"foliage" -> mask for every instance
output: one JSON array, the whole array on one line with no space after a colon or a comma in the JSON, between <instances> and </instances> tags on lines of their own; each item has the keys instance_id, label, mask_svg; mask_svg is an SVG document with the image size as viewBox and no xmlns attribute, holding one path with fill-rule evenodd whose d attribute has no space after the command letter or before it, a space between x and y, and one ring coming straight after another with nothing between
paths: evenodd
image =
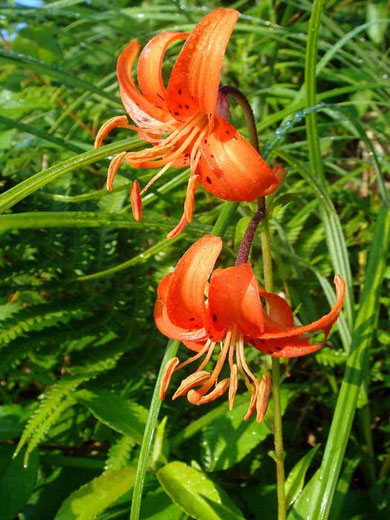
<instances>
[{"instance_id":1,"label":"foliage","mask_svg":"<svg viewBox=\"0 0 390 520\"><path fill-rule=\"evenodd\" d=\"M228 46L222 82L237 87L248 96L255 113L262 149L270 163L278 162L289 168L281 190L269 203L276 288L290 299L302 324L325 313L334 296L330 283L336 270L351 282L344 316L319 354L283 363L284 433L290 518L309 518L304 502L320 492L319 477L345 446L349 436L344 427L358 409L345 453L338 458L342 476L331 483L334 500L329 514L332 519L382 518L389 514L389 399L386 390L390 382L388 347L390 270L385 266L389 223L386 199L390 170L390 119L389 2L328 0L318 14L318 50L309 26L317 17L312 2L279 1L202 3L195 0L140 1L12 0L2 5L0 61L0 160L2 164L0 214L0 390L3 403L0 407L0 518L11 519L19 513L28 520L128 519L144 428L166 342L156 331L152 317L157 283L195 238L211 231L224 205L202 190L197 194L195 220L175 241L164 238L180 217L188 172L165 178L145 199L145 216L139 224L132 220L127 194L134 172L123 164L112 194L103 189L109 156L140 144L129 130L119 130L107 140L108 146L92 152L93 135L107 118L123 114L114 70L119 52L132 37L145 44L151 36L165 29L190 30L213 4L236 7L243 14ZM270 417L272 408L263 425L240 422L249 401L245 393L238 396L235 410L228 412L226 403L197 408L184 401L164 401L147 469L141 519L227 518L275 519L276 494ZM221 263L231 265L253 208L247 203L231 212ZM270 369L270 359L246 348L258 374ZM242 110L232 102L231 121L246 134ZM257 275L261 281L260 240L255 241L253 255ZM164 71L167 77L177 51L176 46L169 50ZM149 179L151 172L144 170L140 178Z\"/></svg>"}]
</instances>

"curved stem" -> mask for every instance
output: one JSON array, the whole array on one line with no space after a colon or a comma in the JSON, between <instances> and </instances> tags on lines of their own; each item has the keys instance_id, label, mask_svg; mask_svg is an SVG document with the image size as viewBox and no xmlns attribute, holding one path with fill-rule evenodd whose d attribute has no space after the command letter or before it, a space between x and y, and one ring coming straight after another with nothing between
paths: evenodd
<instances>
[{"instance_id":1,"label":"curved stem","mask_svg":"<svg viewBox=\"0 0 390 520\"><path fill-rule=\"evenodd\" d=\"M259 144L257 132L256 125L253 112L248 100L241 91L234 87L230 86L224 86L219 88L220 94L228 95L232 96L240 105L243 110L249 134L249 140L253 147L259 152Z\"/></svg>"},{"instance_id":2,"label":"curved stem","mask_svg":"<svg viewBox=\"0 0 390 520\"><path fill-rule=\"evenodd\" d=\"M240 245L238 253L235 264L237 266L247 262L248 260L250 251L256 230L260 222L265 216L265 209L258 209L254 214L247 228L242 241Z\"/></svg>"}]
</instances>

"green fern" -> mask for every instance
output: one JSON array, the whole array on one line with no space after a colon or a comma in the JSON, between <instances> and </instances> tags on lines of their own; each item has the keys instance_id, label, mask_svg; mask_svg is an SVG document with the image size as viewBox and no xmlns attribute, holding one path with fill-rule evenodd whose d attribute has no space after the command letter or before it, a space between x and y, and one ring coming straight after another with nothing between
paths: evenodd
<instances>
[{"instance_id":1,"label":"green fern","mask_svg":"<svg viewBox=\"0 0 390 520\"><path fill-rule=\"evenodd\" d=\"M127 466L129 462L130 458L130 453L132 449L136 444L133 438L129 436L124 435L114 440L109 450L107 459L105 465L105 470L120 469Z\"/></svg>"}]
</instances>

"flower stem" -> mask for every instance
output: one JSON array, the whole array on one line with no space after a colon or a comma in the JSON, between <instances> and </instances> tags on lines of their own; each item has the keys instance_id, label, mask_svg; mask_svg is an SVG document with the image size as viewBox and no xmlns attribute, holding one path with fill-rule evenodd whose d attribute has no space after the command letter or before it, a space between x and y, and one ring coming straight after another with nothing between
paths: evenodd
<instances>
[{"instance_id":1,"label":"flower stem","mask_svg":"<svg viewBox=\"0 0 390 520\"><path fill-rule=\"evenodd\" d=\"M248 260L250 251L256 230L260 222L265 216L265 210L259 208L254 214L246 230L242 241L240 245L238 253L235 264L237 266L247 262Z\"/></svg>"},{"instance_id":2,"label":"flower stem","mask_svg":"<svg viewBox=\"0 0 390 520\"><path fill-rule=\"evenodd\" d=\"M272 390L274 409L274 447L275 445L274 459L276 463L277 486L278 506L278 520L286 520L286 515L285 478L284 460L285 454L283 444L281 404L280 397L280 362L278 358L272 358ZM270 246L270 238L268 226L268 222L265 221L263 230L261 234L261 239L263 263L264 282L265 288L267 292L272 292L273 288L273 283L272 260Z\"/></svg>"}]
</instances>

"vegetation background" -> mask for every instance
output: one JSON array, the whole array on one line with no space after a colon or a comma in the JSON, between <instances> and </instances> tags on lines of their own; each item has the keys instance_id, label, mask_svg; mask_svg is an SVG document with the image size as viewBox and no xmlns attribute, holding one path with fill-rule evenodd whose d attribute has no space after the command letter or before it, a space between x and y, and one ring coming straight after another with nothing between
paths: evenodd
<instances>
[{"instance_id":1,"label":"vegetation background","mask_svg":"<svg viewBox=\"0 0 390 520\"><path fill-rule=\"evenodd\" d=\"M324 349L317 354L283 363L283 400L289 518L380 519L390 515L389 394L389 339L390 268L385 266L389 225L386 201L390 170L390 115L389 4L387 0L272 1L202 2L198 1L10 0L1 2L0 93L0 160L1 164L0 269L0 519L38 520L127 519L144 429L166 342L153 325L153 309L157 284L194 240L211 230L223 205L203 190L197 195L195 221L174 241L164 237L180 218L187 172L172 172L145 198L144 218L139 224L132 220L127 194L134 171L123 165L111 195L104 189L108 157L136 142L130 131L118 131L99 152L91 152L95 132L106 119L123 113L114 69L119 52L132 37L144 44L156 33L167 29L190 30L210 8L231 6L243 13L227 49L222 83L236 86L248 97L255 113L262 149L270 163L283 163L288 171L280 192L269 202L276 290L285 292L303 323L325 314L334 296L330 281L337 270L346 277L350 288L343 316ZM232 413L223 401L198 408L183 400L163 402L146 474L141 519L275 519L276 497L270 414L264 424L241 422L249 399L244 391ZM231 266L252 208L243 203L235 209L224 233L225 247L220 265ZM335 495L323 494L331 511L314 517L307 511L315 485L331 486ZM247 346L248 357L259 374L270 369L270 359ZM232 103L231 121L246 134L242 111ZM252 258L261 281L260 241L256 241ZM163 69L167 78L179 45L171 48ZM318 467L326 477L318 485ZM337 402L332 434L328 437ZM353 429L348 429L357 408ZM17 444L19 455L11 460ZM151 176L145 169L140 179Z\"/></svg>"}]
</instances>

